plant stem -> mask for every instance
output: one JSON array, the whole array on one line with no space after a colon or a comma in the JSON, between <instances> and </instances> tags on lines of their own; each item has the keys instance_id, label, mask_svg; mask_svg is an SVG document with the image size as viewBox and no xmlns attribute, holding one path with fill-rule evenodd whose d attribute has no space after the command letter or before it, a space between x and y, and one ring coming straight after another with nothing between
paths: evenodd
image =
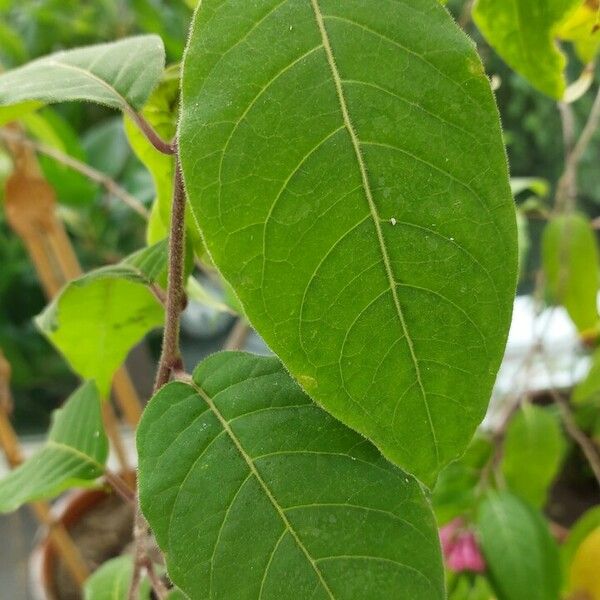
<instances>
[{"instance_id":1,"label":"plant stem","mask_svg":"<svg viewBox=\"0 0 600 600\"><path fill-rule=\"evenodd\" d=\"M31 140L20 134L11 132L5 129L0 129L0 137L6 141L17 142L51 158L64 165L82 174L92 181L101 185L105 188L108 193L119 199L146 220L149 218L149 213L142 203L115 182L112 178L88 165L57 149L37 141Z\"/></svg>"},{"instance_id":2,"label":"plant stem","mask_svg":"<svg viewBox=\"0 0 600 600\"><path fill-rule=\"evenodd\" d=\"M135 493L118 474L106 469L104 476L106 481L121 498L127 503L131 503L135 501Z\"/></svg>"},{"instance_id":3,"label":"plant stem","mask_svg":"<svg viewBox=\"0 0 600 600\"><path fill-rule=\"evenodd\" d=\"M173 371L183 369L182 361L179 349L180 316L184 301L184 258L185 236L185 194L180 166L177 159L175 170L173 190L173 198L169 242L169 252L168 281L166 299L166 312L162 351L154 387L154 393L168 382Z\"/></svg>"},{"instance_id":4,"label":"plant stem","mask_svg":"<svg viewBox=\"0 0 600 600\"><path fill-rule=\"evenodd\" d=\"M563 134L565 138L565 148L566 156L564 172L558 183L556 195L556 208L558 212L569 210L574 204L577 188L577 171L581 160L600 124L600 88L599 88L586 123L576 143L573 146L573 117L569 106L559 103L563 124Z\"/></svg>"},{"instance_id":5,"label":"plant stem","mask_svg":"<svg viewBox=\"0 0 600 600\"><path fill-rule=\"evenodd\" d=\"M185 200L186 202L182 173L177 156L173 186L173 197L169 241L168 279L166 297L166 312L161 355L154 387L154 394L170 380L173 374L184 369L179 348L180 317L184 302ZM141 511L138 496L134 527L134 569L128 596L129 600L137 600L142 571L145 567L155 592L159 598L163 598L164 594L153 572L152 564L146 550L146 544L150 534L148 525Z\"/></svg>"},{"instance_id":6,"label":"plant stem","mask_svg":"<svg viewBox=\"0 0 600 600\"><path fill-rule=\"evenodd\" d=\"M145 136L155 149L164 154L168 155L172 155L176 154L176 148L174 143L165 142L143 116L132 109L127 111L127 113L138 126Z\"/></svg>"},{"instance_id":7,"label":"plant stem","mask_svg":"<svg viewBox=\"0 0 600 600\"><path fill-rule=\"evenodd\" d=\"M578 426L573 415L569 402L555 389L551 387L550 392L552 397L560 410L563 422L567 431L570 436L580 448L588 462L597 481L600 487L600 455L597 448L593 442Z\"/></svg>"}]
</instances>

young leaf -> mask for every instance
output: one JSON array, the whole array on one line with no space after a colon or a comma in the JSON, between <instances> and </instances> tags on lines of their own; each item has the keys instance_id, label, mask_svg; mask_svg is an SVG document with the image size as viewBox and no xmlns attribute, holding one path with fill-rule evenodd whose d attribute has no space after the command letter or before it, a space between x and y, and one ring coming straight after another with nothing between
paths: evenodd
<instances>
[{"instance_id":1,"label":"young leaf","mask_svg":"<svg viewBox=\"0 0 600 600\"><path fill-rule=\"evenodd\" d=\"M44 447L6 477L0 481L0 513L12 512L24 504L31 501L52 498L71 487L88 485L103 474L108 452L108 443L104 433L98 392L93 382L87 382L80 387L67 401L63 407L55 411L47 443Z\"/></svg>"},{"instance_id":2,"label":"young leaf","mask_svg":"<svg viewBox=\"0 0 600 600\"><path fill-rule=\"evenodd\" d=\"M444 589L439 540L432 512L417 481L386 461L369 442L314 405L283 369L278 360L239 353L221 353L210 357L197 368L191 383L172 383L164 387L149 403L138 430L140 504L165 554L170 577L190 598L286 600L320 599L353 600L398 598L443 599Z\"/></svg>"},{"instance_id":3,"label":"young leaf","mask_svg":"<svg viewBox=\"0 0 600 600\"><path fill-rule=\"evenodd\" d=\"M543 266L549 291L555 301L563 305L581 334L592 334L598 330L598 320L597 297L600 284L600 264L596 239L588 218L581 214L571 214L553 219L545 228L543 236Z\"/></svg>"},{"instance_id":4,"label":"young leaf","mask_svg":"<svg viewBox=\"0 0 600 600\"><path fill-rule=\"evenodd\" d=\"M155 35L141 35L106 44L102 44L58 52L31 62L0 75L0 105L11 105L33 100L49 103L77 100L91 101L122 110L138 109L142 107L162 74L165 58L164 49L161 39Z\"/></svg>"},{"instance_id":5,"label":"young leaf","mask_svg":"<svg viewBox=\"0 0 600 600\"><path fill-rule=\"evenodd\" d=\"M566 65L566 60L553 38L558 25L581 0L513 0L509 1L487 0L477 0L473 13L474 21L487 41L498 53L508 65L529 81L535 88L556 99L562 98L565 90L564 70Z\"/></svg>"},{"instance_id":6,"label":"young leaf","mask_svg":"<svg viewBox=\"0 0 600 600\"><path fill-rule=\"evenodd\" d=\"M526 404L513 418L507 430L502 463L502 470L506 483L511 491L537 508L544 508L548 490L559 471L566 448L566 444L559 421L558 416L547 409Z\"/></svg>"},{"instance_id":7,"label":"young leaf","mask_svg":"<svg viewBox=\"0 0 600 600\"><path fill-rule=\"evenodd\" d=\"M167 245L163 242L130 257L118 265L98 269L68 283L58 297L35 319L39 328L66 358L76 372L84 378L95 380L103 397L108 395L113 375L125 359L131 348L151 330L161 326L164 320L164 309L146 285L163 270Z\"/></svg>"},{"instance_id":8,"label":"young leaf","mask_svg":"<svg viewBox=\"0 0 600 600\"><path fill-rule=\"evenodd\" d=\"M436 0L380 0L376 10L365 0L323 0L251 2L204 0L197 11L184 66L180 148L185 180L192 209L214 262L235 290L250 321L310 395L336 417L370 438L388 458L431 485L440 469L463 452L484 413L505 343L516 278L516 226L497 114L490 88L473 46Z\"/></svg>"},{"instance_id":9,"label":"young leaf","mask_svg":"<svg viewBox=\"0 0 600 600\"><path fill-rule=\"evenodd\" d=\"M106 562L91 575L86 581L84 585L84 600L128 600L129 596L129 589L132 577L134 560L132 556L128 555L123 555L112 559ZM149 581L145 577L141 582L138 594L139 600L150 600L151 597Z\"/></svg>"},{"instance_id":10,"label":"young leaf","mask_svg":"<svg viewBox=\"0 0 600 600\"><path fill-rule=\"evenodd\" d=\"M558 600L560 588L560 567L558 549L541 514L509 493L491 493L481 507L478 519L482 544L485 556L498 598L502 600Z\"/></svg>"}]
</instances>

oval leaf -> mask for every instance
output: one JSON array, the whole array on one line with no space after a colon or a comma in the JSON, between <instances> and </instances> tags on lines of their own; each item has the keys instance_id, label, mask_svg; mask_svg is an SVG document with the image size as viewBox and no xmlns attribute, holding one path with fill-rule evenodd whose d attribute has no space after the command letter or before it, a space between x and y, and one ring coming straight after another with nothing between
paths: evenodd
<instances>
[{"instance_id":1,"label":"oval leaf","mask_svg":"<svg viewBox=\"0 0 600 600\"><path fill-rule=\"evenodd\" d=\"M582 335L593 335L598 332L598 319L597 298L600 285L600 262L596 238L588 218L581 214L571 214L555 218L546 226L543 236L543 266L549 291L554 300L564 306L572 320Z\"/></svg>"},{"instance_id":2,"label":"oval leaf","mask_svg":"<svg viewBox=\"0 0 600 600\"><path fill-rule=\"evenodd\" d=\"M558 600L560 588L560 565L558 549L541 515L516 497L508 493L492 493L481 506L478 518L482 545L489 570L495 586L495 590L500 600Z\"/></svg>"},{"instance_id":3,"label":"oval leaf","mask_svg":"<svg viewBox=\"0 0 600 600\"><path fill-rule=\"evenodd\" d=\"M525 78L537 89L556 99L562 98L565 90L565 80L564 71L566 64L566 59L554 40L555 31L560 23L581 0L477 0L473 13L474 21L490 45L494 48L507 64Z\"/></svg>"},{"instance_id":4,"label":"oval leaf","mask_svg":"<svg viewBox=\"0 0 600 600\"><path fill-rule=\"evenodd\" d=\"M558 416L547 409L526 403L521 410L513 417L508 428L503 448L502 471L506 483L511 491L537 508L543 508L546 502L548 490L559 471L566 448L566 441L562 432Z\"/></svg>"},{"instance_id":5,"label":"oval leaf","mask_svg":"<svg viewBox=\"0 0 600 600\"><path fill-rule=\"evenodd\" d=\"M108 442L104 432L98 391L92 381L83 385L68 399L63 408L55 411L47 443L44 447L0 482L0 512L12 512L27 502L54 497L69 487L86 485L103 474L108 452Z\"/></svg>"},{"instance_id":6,"label":"oval leaf","mask_svg":"<svg viewBox=\"0 0 600 600\"><path fill-rule=\"evenodd\" d=\"M11 105L33 100L49 103L77 100L91 101L122 110L137 109L141 108L160 78L164 68L165 54L162 40L157 35L144 35L127 38L116 42L63 51L47 56L0 75L0 105Z\"/></svg>"},{"instance_id":7,"label":"oval leaf","mask_svg":"<svg viewBox=\"0 0 600 600\"><path fill-rule=\"evenodd\" d=\"M490 88L472 44L435 0L380 0L376 10L365 0L263 0L259 2L204 0L198 8L184 66L180 148L185 180L192 208L215 263L238 295L251 322L311 396L337 418L369 437L389 459L431 484L440 468L463 452L485 411L507 334L516 277L516 226L497 114Z\"/></svg>"},{"instance_id":8,"label":"oval leaf","mask_svg":"<svg viewBox=\"0 0 600 600\"><path fill-rule=\"evenodd\" d=\"M439 542L433 515L417 481L386 461L368 441L338 422L314 404L289 377L277 359L238 353L223 353L212 356L198 367L191 383L169 383L149 402L138 431L140 501L144 512L167 559L170 578L191 598L254 600L365 600L397 598L443 599L444 589Z\"/></svg>"}]
</instances>

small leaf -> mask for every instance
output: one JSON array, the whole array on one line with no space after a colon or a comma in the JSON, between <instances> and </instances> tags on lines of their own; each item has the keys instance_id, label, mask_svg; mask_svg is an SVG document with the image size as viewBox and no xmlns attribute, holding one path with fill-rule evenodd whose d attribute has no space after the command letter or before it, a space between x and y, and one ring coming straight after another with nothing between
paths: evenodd
<instances>
[{"instance_id":1,"label":"small leaf","mask_svg":"<svg viewBox=\"0 0 600 600\"><path fill-rule=\"evenodd\" d=\"M165 555L170 578L191 598L215 598L242 600L386 600L393 598L443 599L444 589L439 538L431 510L417 481L386 461L370 443L314 405L283 369L278 360L239 353L223 353L211 356L196 369L191 384L178 382L167 385L149 402L138 430L140 504Z\"/></svg>"},{"instance_id":2,"label":"small leaf","mask_svg":"<svg viewBox=\"0 0 600 600\"><path fill-rule=\"evenodd\" d=\"M129 596L129 590L133 572L133 557L129 555L124 555L112 559L106 562L97 569L86 581L84 585L84 600L128 600ZM150 600L151 596L150 585L147 578L143 578L138 594L139 600Z\"/></svg>"},{"instance_id":3,"label":"small leaf","mask_svg":"<svg viewBox=\"0 0 600 600\"><path fill-rule=\"evenodd\" d=\"M58 297L35 319L39 328L66 358L74 370L83 378L96 380L102 397L107 397L114 373L124 361L128 353L149 331L162 325L164 318L164 309L146 285L163 265L165 246L164 242L134 255L119 265L98 269L68 283Z\"/></svg>"},{"instance_id":4,"label":"small leaf","mask_svg":"<svg viewBox=\"0 0 600 600\"><path fill-rule=\"evenodd\" d=\"M549 292L555 301L564 306L571 318L582 335L593 334L598 329L598 320L597 297L600 284L600 264L596 239L588 218L581 214L572 214L555 218L546 226L543 236L543 266Z\"/></svg>"},{"instance_id":5,"label":"small leaf","mask_svg":"<svg viewBox=\"0 0 600 600\"><path fill-rule=\"evenodd\" d=\"M508 493L491 493L481 506L478 519L482 545L489 570L499 600L558 600L560 587L560 567L558 549L541 514L534 510L516 497Z\"/></svg>"},{"instance_id":6,"label":"small leaf","mask_svg":"<svg viewBox=\"0 0 600 600\"><path fill-rule=\"evenodd\" d=\"M139 109L145 102L161 76L164 66L164 49L161 39L154 35L143 35L128 38L115 42L62 51L36 60L0 75L0 105L12 105L33 100L49 103L77 100L91 101L122 110Z\"/></svg>"},{"instance_id":7,"label":"small leaf","mask_svg":"<svg viewBox=\"0 0 600 600\"><path fill-rule=\"evenodd\" d=\"M514 415L507 430L504 446L502 470L507 486L513 493L537 508L543 508L546 502L548 490L560 469L566 448L566 444L557 415L547 409L526 403L521 410Z\"/></svg>"},{"instance_id":8,"label":"small leaf","mask_svg":"<svg viewBox=\"0 0 600 600\"><path fill-rule=\"evenodd\" d=\"M203 0L197 10L184 65L180 149L186 187L195 218L214 263L235 290L251 323L308 393L337 418L370 438L388 458L432 486L440 469L463 453L485 412L504 347L511 314L517 267L516 225L497 113L489 83L471 41L461 32L437 0L379 0L376 11L366 0L244 1Z\"/></svg>"},{"instance_id":9,"label":"small leaf","mask_svg":"<svg viewBox=\"0 0 600 600\"><path fill-rule=\"evenodd\" d=\"M47 443L44 447L6 477L0 481L0 513L12 512L29 501L53 498L66 489L77 486L86 486L103 474L108 452L108 443L104 432L98 392L93 382L87 382L80 387L67 401L63 407L55 411Z\"/></svg>"},{"instance_id":10,"label":"small leaf","mask_svg":"<svg viewBox=\"0 0 600 600\"><path fill-rule=\"evenodd\" d=\"M540 91L556 99L562 99L566 86L564 72L566 60L553 38L557 27L573 7L582 0L478 0L472 12L474 21L487 41L498 53L508 65L528 80L530 84Z\"/></svg>"}]
</instances>

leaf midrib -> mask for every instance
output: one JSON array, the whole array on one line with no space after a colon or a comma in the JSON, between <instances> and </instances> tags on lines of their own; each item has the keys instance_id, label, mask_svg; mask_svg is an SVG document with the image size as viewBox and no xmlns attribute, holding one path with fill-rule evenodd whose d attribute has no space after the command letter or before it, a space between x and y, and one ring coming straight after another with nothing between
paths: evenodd
<instances>
[{"instance_id":1,"label":"leaf midrib","mask_svg":"<svg viewBox=\"0 0 600 600\"><path fill-rule=\"evenodd\" d=\"M345 127L349 133L361 175L364 190L376 231L380 248L382 254L389 286L397 314L408 346L416 377L423 401L432 437L438 465L440 460L438 442L422 379L419 365L412 339L410 335L398 296L396 284L384 238L381 226L381 220L373 196L359 139L351 120L344 92L342 80L336 64L328 34L318 0L310 0L313 9L336 90Z\"/></svg>"},{"instance_id":2,"label":"leaf midrib","mask_svg":"<svg viewBox=\"0 0 600 600\"><path fill-rule=\"evenodd\" d=\"M325 591L331 600L336 600L323 575L316 562L310 554L292 525L284 511L277 501L273 493L259 472L251 456L248 454L232 429L229 423L221 413L210 396L194 379L188 382L197 393L202 398L219 421L224 430L227 434L246 463L250 471L261 487L282 521L286 529L294 539L296 543L305 556L318 578Z\"/></svg>"}]
</instances>

